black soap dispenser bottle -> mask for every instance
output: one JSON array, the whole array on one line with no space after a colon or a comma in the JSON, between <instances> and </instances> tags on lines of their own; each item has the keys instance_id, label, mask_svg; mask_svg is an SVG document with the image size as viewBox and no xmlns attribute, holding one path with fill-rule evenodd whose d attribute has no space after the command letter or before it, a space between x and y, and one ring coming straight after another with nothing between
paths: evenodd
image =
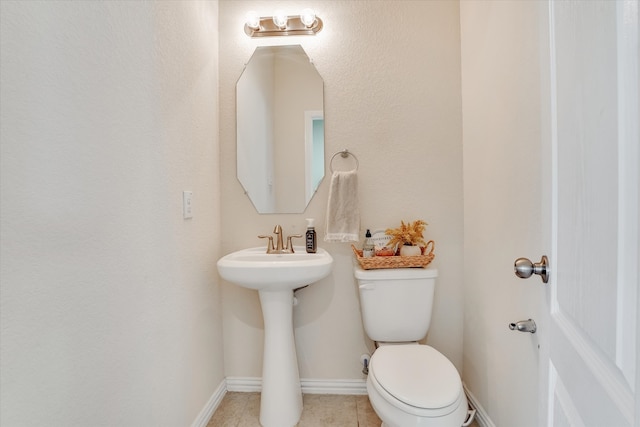
<instances>
[{"instance_id":1,"label":"black soap dispenser bottle","mask_svg":"<svg viewBox=\"0 0 640 427\"><path fill-rule=\"evenodd\" d=\"M317 243L316 232L314 226L314 219L308 217L307 221L306 242L306 253L317 253Z\"/></svg>"}]
</instances>

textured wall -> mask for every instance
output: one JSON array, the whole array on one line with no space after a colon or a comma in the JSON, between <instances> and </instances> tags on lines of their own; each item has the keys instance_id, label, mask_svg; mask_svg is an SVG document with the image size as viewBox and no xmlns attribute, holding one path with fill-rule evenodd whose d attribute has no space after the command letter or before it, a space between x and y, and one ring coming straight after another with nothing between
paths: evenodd
<instances>
[{"instance_id":1,"label":"textured wall","mask_svg":"<svg viewBox=\"0 0 640 427\"><path fill-rule=\"evenodd\" d=\"M235 131L235 84L256 46L264 44L302 44L324 79L325 88L326 160L339 149L348 148L358 157L362 228L384 228L398 225L401 220L425 219L429 224L426 237L436 240L436 258L433 265L440 271L431 330L427 341L449 357L458 368L462 368L462 321L463 317L462 270L462 141L459 18L457 1L322 1L296 2L220 1L220 122L222 209L222 253L264 244L256 235L271 232L275 224L281 224L286 234L304 232L306 216L317 218L320 245L330 251L335 261L333 275L298 293L299 305L293 310L298 354L302 378L347 379L362 378L359 355L373 349L362 328L357 290L352 273L352 253L349 244L329 244L322 242L329 177L325 178L304 214L258 215L236 179ZM222 285L224 305L225 371L228 376L261 376L263 333L261 312L257 293L226 283ZM257 40L247 38L242 29L246 11L254 10L263 15L271 15L278 6L294 13L297 8L313 7L324 20L325 28L316 37ZM348 168L349 164L337 158L336 169Z\"/></svg>"},{"instance_id":2,"label":"textured wall","mask_svg":"<svg viewBox=\"0 0 640 427\"><path fill-rule=\"evenodd\" d=\"M460 10L463 90L465 267L464 372L466 384L497 426L539 426L544 424L543 418L538 418L538 400L545 399L544 392L538 396L539 377L548 373L538 373L540 350L538 345L546 334L543 316L536 315L545 307L544 286L538 278L524 282L514 276L512 266L515 259L522 256L538 259L550 248L535 247L545 237L540 233L544 208L535 202L541 200L541 180L544 107L542 84L544 76L541 61L545 57L544 19L548 5L543 2L484 1L480 2L462 2ZM508 323L533 317L540 330L535 334L517 334L507 328Z\"/></svg>"},{"instance_id":3,"label":"textured wall","mask_svg":"<svg viewBox=\"0 0 640 427\"><path fill-rule=\"evenodd\" d=\"M0 423L4 426L189 426L223 379L222 330L215 265L220 239L219 213L217 77L217 4L212 2L96 2L0 2L1 11L1 204L1 370ZM182 190L194 191L194 219L182 220Z\"/></svg>"}]
</instances>

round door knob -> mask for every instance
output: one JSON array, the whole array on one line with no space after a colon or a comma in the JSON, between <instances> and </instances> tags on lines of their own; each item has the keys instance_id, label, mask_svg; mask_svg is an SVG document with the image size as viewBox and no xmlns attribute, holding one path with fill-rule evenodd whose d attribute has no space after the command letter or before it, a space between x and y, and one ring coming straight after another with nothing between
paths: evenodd
<instances>
[{"instance_id":1,"label":"round door knob","mask_svg":"<svg viewBox=\"0 0 640 427\"><path fill-rule=\"evenodd\" d=\"M514 270L517 277L525 279L530 277L534 274L540 275L543 283L547 283L549 278L548 275L549 271L549 267L548 258L543 255L541 261L537 263L532 263L529 259L525 258L519 258L515 261L514 266Z\"/></svg>"}]
</instances>

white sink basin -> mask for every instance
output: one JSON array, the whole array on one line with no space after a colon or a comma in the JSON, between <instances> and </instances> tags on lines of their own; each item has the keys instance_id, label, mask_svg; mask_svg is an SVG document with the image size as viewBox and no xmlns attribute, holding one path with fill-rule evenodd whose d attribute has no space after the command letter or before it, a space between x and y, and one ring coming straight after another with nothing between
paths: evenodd
<instances>
[{"instance_id":1,"label":"white sink basin","mask_svg":"<svg viewBox=\"0 0 640 427\"><path fill-rule=\"evenodd\" d=\"M272 291L289 289L290 290L313 283L327 276L331 271L333 259L324 249L318 248L315 254L306 253L304 246L296 246L293 254L267 254L265 247L250 248L234 252L223 257L217 263L219 273L223 279L249 289Z\"/></svg>"},{"instance_id":2,"label":"white sink basin","mask_svg":"<svg viewBox=\"0 0 640 427\"><path fill-rule=\"evenodd\" d=\"M305 247L295 245L293 254L266 254L266 247L251 248L238 251L222 257L217 263L219 274L223 279L246 288L258 290L264 321L264 344L260 420L262 427L294 427L298 423L302 410L302 396L293 330L293 294L295 289L311 284L329 275L332 268L333 258L324 249L318 248L315 254L306 253Z\"/></svg>"}]
</instances>

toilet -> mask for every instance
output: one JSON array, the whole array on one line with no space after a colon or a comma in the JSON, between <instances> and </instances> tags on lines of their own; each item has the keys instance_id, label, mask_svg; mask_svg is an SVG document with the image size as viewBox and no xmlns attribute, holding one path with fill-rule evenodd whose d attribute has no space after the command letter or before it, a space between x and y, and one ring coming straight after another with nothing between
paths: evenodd
<instances>
[{"instance_id":1,"label":"toilet","mask_svg":"<svg viewBox=\"0 0 640 427\"><path fill-rule=\"evenodd\" d=\"M382 427L459 427L469 425L473 418L473 412L468 410L468 404L457 369L447 358L431 346L419 344L418 340L425 337L430 325L437 269L428 268L409 268L365 270L356 265L353 272L358 283L363 323L366 334L375 341L377 347L370 360L368 367L367 390L371 405L382 421Z\"/></svg>"}]
</instances>

